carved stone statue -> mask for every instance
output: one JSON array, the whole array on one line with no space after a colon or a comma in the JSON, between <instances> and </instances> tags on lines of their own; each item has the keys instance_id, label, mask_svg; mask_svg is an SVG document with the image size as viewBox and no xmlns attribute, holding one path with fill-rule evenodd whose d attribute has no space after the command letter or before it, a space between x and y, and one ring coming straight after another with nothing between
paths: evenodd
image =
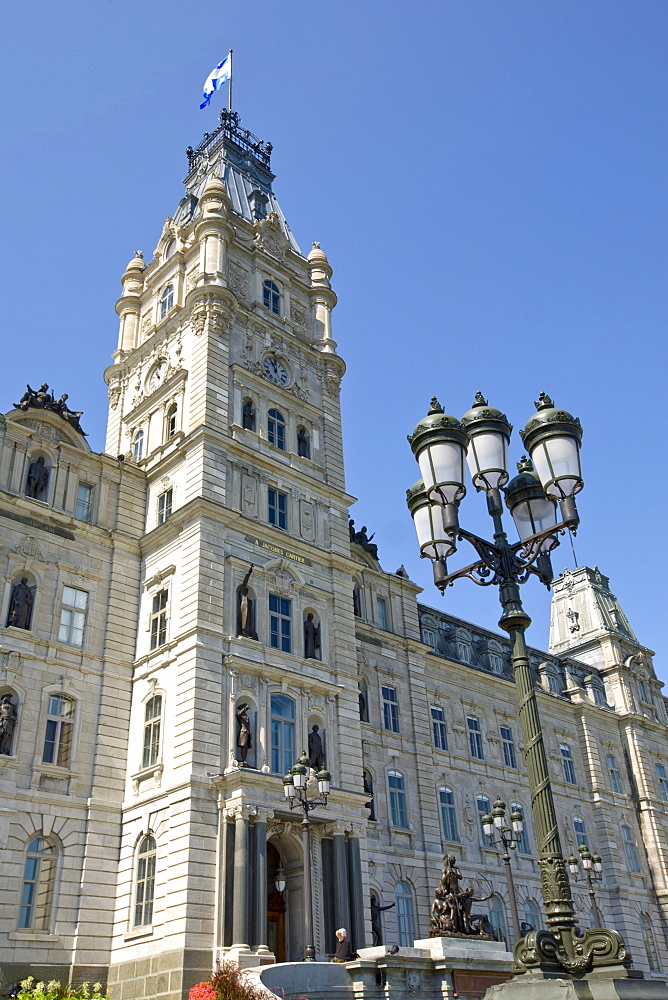
<instances>
[{"instance_id":1,"label":"carved stone statue","mask_svg":"<svg viewBox=\"0 0 668 1000\"><path fill-rule=\"evenodd\" d=\"M23 577L20 582L13 587L10 602L7 625L28 630L30 627L33 604L33 594L32 590L28 585L27 577Z\"/></svg>"},{"instance_id":2,"label":"carved stone statue","mask_svg":"<svg viewBox=\"0 0 668 1000\"><path fill-rule=\"evenodd\" d=\"M237 590L237 635L246 637L257 640L258 636L255 630L255 611L254 602L250 595L248 584L253 568L252 563L246 574L242 583Z\"/></svg>"},{"instance_id":3,"label":"carved stone statue","mask_svg":"<svg viewBox=\"0 0 668 1000\"><path fill-rule=\"evenodd\" d=\"M252 738L248 711L251 706L247 703L242 703L237 707L236 716L238 731L236 744L238 749L238 758L241 764L245 765L248 752L252 747Z\"/></svg>"},{"instance_id":4,"label":"carved stone statue","mask_svg":"<svg viewBox=\"0 0 668 1000\"><path fill-rule=\"evenodd\" d=\"M299 456L309 458L310 445L307 431L302 427L300 427L297 434L297 450Z\"/></svg>"},{"instance_id":5,"label":"carved stone statue","mask_svg":"<svg viewBox=\"0 0 668 1000\"><path fill-rule=\"evenodd\" d=\"M325 767L325 760L322 739L319 734L319 725L313 725L312 730L308 736L308 754L311 767L317 772L321 770Z\"/></svg>"},{"instance_id":6,"label":"carved stone statue","mask_svg":"<svg viewBox=\"0 0 668 1000\"><path fill-rule=\"evenodd\" d=\"M371 921L372 927L372 940L373 946L378 946L383 944L382 926L380 913L395 906L395 902L384 906L380 906L376 897L373 893L370 898Z\"/></svg>"},{"instance_id":7,"label":"carved stone statue","mask_svg":"<svg viewBox=\"0 0 668 1000\"><path fill-rule=\"evenodd\" d=\"M430 937L473 935L488 938L483 928L487 915L480 913L472 913L472 902L481 902L492 897L493 893L480 897L474 896L474 890L470 887L462 891L459 887L462 877L453 855L446 855L439 885L436 891L431 911L429 930Z\"/></svg>"},{"instance_id":8,"label":"carved stone statue","mask_svg":"<svg viewBox=\"0 0 668 1000\"><path fill-rule=\"evenodd\" d=\"M243 404L242 417L242 427L254 431L255 429L255 410L251 399L246 399Z\"/></svg>"},{"instance_id":9,"label":"carved stone statue","mask_svg":"<svg viewBox=\"0 0 668 1000\"><path fill-rule=\"evenodd\" d=\"M17 717L16 708L9 693L5 693L0 700L0 754L5 755L11 755L12 751L13 735Z\"/></svg>"},{"instance_id":10,"label":"carved stone statue","mask_svg":"<svg viewBox=\"0 0 668 1000\"><path fill-rule=\"evenodd\" d=\"M304 658L319 658L320 646L321 646L320 637L320 625L315 623L313 613L309 612L304 623Z\"/></svg>"},{"instance_id":11,"label":"carved stone statue","mask_svg":"<svg viewBox=\"0 0 668 1000\"><path fill-rule=\"evenodd\" d=\"M23 395L18 403L13 405L18 409L25 411L31 408L46 409L56 413L64 419L79 433L86 436L79 423L79 418L83 415L83 411L73 411L68 408L67 403L68 396L65 392L57 401L49 391L49 387L46 383L41 385L39 390L33 390L28 383L27 390Z\"/></svg>"},{"instance_id":12,"label":"carved stone statue","mask_svg":"<svg viewBox=\"0 0 668 1000\"><path fill-rule=\"evenodd\" d=\"M41 455L35 461L31 463L28 470L26 490L26 496L36 499L41 499L46 492L49 478L49 469L45 464L45 460Z\"/></svg>"}]
</instances>

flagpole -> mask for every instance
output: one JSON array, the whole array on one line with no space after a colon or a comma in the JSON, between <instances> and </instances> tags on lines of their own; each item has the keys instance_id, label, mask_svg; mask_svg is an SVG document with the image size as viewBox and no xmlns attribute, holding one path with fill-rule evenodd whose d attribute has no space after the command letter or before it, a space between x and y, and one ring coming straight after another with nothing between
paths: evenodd
<instances>
[{"instance_id":1,"label":"flagpole","mask_svg":"<svg viewBox=\"0 0 668 1000\"><path fill-rule=\"evenodd\" d=\"M228 88L228 109L231 113L232 109L232 85L233 81L232 68L233 65L232 60L233 50L230 48L229 53L230 70Z\"/></svg>"}]
</instances>

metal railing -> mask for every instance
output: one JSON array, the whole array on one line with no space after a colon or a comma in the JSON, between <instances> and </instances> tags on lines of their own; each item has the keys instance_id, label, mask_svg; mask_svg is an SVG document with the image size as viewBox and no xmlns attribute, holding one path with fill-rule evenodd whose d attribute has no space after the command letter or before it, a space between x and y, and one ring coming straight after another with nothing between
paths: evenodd
<instances>
[{"instance_id":1,"label":"metal railing","mask_svg":"<svg viewBox=\"0 0 668 1000\"><path fill-rule=\"evenodd\" d=\"M220 112L220 126L212 133L205 133L202 141L197 148L187 147L186 152L188 159L189 171L196 167L201 157L206 153L219 141L221 137L226 139L241 151L250 152L264 165L269 169L271 153L273 148L272 143L264 142L248 130L240 127L240 118L239 113L225 109Z\"/></svg>"}]
</instances>

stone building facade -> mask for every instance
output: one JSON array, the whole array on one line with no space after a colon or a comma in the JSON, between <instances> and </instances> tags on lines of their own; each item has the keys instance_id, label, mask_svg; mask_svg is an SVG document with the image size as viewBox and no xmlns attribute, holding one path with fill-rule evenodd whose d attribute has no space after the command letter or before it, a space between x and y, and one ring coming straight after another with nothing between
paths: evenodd
<instances>
[{"instance_id":1,"label":"stone building facade","mask_svg":"<svg viewBox=\"0 0 668 1000\"><path fill-rule=\"evenodd\" d=\"M0 831L6 904L0 918L3 989L27 974L110 980L116 997L180 998L225 955L247 966L302 957L304 854L299 820L285 799L282 778L317 727L333 786L327 806L313 813L311 848L317 954L332 954L336 927L349 927L355 948L372 943L371 896L377 896L384 940L402 946L427 935L429 910L445 851L454 853L469 883L494 889L489 920L499 937L512 938L500 854L483 843L479 816L497 795L523 810L527 832L513 860L521 918L536 927L542 919L530 805L506 639L418 603L419 588L402 571L384 573L372 544L349 528L339 401L344 365L332 336L332 269L319 245L303 256L274 197L269 147L241 128L237 116L223 113L220 127L190 154L185 193L149 261L136 254L123 274L118 347L108 370L109 420L105 454L93 454L68 412L35 393L9 413L0 430L0 559L5 579L0 638L0 696L5 718L0 749ZM584 568L555 581L550 654L531 650L566 852L584 840L603 857L605 877L596 897L606 922L625 935L639 967L658 977L668 968L666 879L668 830L668 735L665 705L648 650L639 644L601 573ZM580 885L575 894L583 927L590 923L590 901Z\"/></svg>"}]
</instances>

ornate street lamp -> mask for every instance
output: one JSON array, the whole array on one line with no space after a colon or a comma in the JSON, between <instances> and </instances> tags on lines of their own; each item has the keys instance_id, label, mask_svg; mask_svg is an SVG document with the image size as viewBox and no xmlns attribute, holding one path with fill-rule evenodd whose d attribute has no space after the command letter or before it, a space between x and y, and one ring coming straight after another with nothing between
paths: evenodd
<instances>
[{"instance_id":1,"label":"ornate street lamp","mask_svg":"<svg viewBox=\"0 0 668 1000\"><path fill-rule=\"evenodd\" d=\"M502 856L505 866L515 943L522 937L520 926L513 876L510 861L509 850L515 850L521 839L524 827L522 813L517 809L513 809L510 816L511 826L506 826L506 804L498 796L494 803L492 814L487 813L481 817L483 831L488 840L490 846L502 846L504 852Z\"/></svg>"},{"instance_id":2,"label":"ornate street lamp","mask_svg":"<svg viewBox=\"0 0 668 1000\"><path fill-rule=\"evenodd\" d=\"M595 966L620 967L629 961L622 937L614 929L596 928L579 933L559 832L534 684L524 636L531 620L522 607L519 586L534 575L549 587L553 577L549 553L568 529L574 533L579 522L574 496L583 488L579 451L582 433L579 421L566 411L555 408L551 399L541 392L536 408L521 435L533 463L524 458L518 466L519 474L508 484L506 451L512 428L503 413L490 406L479 392L472 408L460 421L446 413L434 397L427 417L419 422L409 440L421 470L427 504L442 508L442 522L435 511L426 512L419 488L408 491L408 504L416 524L421 554L433 560L435 585L443 592L459 578L467 577L482 586L497 585L503 612L498 625L509 635L530 788L548 930L532 931L515 943L514 968L517 973L535 970L549 975L580 974ZM485 492L494 530L492 542L459 526L458 509L466 491L463 475L466 456L475 490ZM469 542L477 554L476 561L449 574L446 563L460 539ZM504 529L502 491L521 538L511 545ZM556 521L555 513L558 504L562 520Z\"/></svg>"},{"instance_id":3,"label":"ornate street lamp","mask_svg":"<svg viewBox=\"0 0 668 1000\"><path fill-rule=\"evenodd\" d=\"M585 844L581 844L578 848L583 871L580 875L578 858L572 854L567 861L571 876L575 881L586 880L597 927L602 925L602 917L597 905L593 885L603 880L603 873L602 859L598 853L591 854Z\"/></svg>"},{"instance_id":4,"label":"ornate street lamp","mask_svg":"<svg viewBox=\"0 0 668 1000\"><path fill-rule=\"evenodd\" d=\"M319 806L326 807L331 783L331 774L324 768L315 775L321 799L308 799L308 786L310 763L308 755L304 752L297 762L283 778L284 792L291 810L297 805L303 810L302 830L304 861L304 933L305 937L304 954L304 962L315 962L315 951L313 921L312 884L310 838L310 824L309 813Z\"/></svg>"}]
</instances>

